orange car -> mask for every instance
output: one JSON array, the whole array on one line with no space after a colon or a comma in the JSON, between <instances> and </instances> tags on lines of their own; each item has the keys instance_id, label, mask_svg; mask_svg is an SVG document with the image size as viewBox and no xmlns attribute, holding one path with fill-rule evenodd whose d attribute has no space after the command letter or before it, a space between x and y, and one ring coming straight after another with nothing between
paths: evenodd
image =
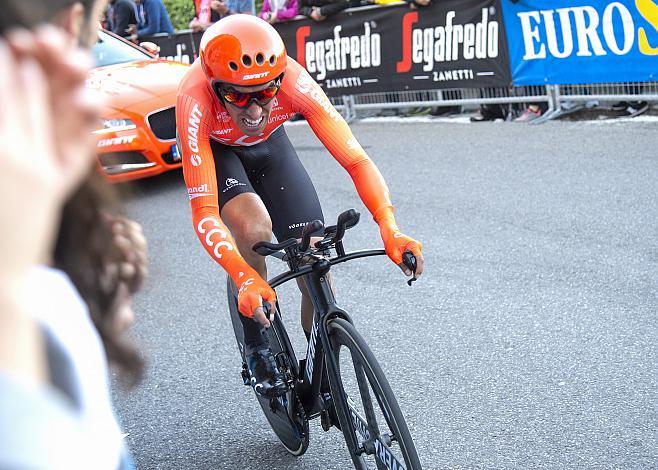
<instances>
[{"instance_id":1,"label":"orange car","mask_svg":"<svg viewBox=\"0 0 658 470\"><path fill-rule=\"evenodd\" d=\"M89 87L100 91L104 95L103 128L96 130L98 159L102 170L109 180L117 182L148 177L181 167L180 154L176 145L175 107L177 88L189 66L176 62L155 58L143 49L105 30L101 30L93 52L97 67L91 73L87 83Z\"/></svg>"}]
</instances>

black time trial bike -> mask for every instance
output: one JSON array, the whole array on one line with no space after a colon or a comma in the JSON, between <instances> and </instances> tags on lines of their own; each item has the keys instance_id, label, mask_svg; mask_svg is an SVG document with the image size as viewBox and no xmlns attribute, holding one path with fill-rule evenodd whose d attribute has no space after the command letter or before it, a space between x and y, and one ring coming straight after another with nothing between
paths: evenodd
<instances>
[{"instance_id":1,"label":"black time trial bike","mask_svg":"<svg viewBox=\"0 0 658 470\"><path fill-rule=\"evenodd\" d=\"M268 281L272 289L300 276L304 279L314 306L314 318L305 358L298 361L282 320L278 302L274 307L269 328L270 344L278 366L287 384L287 392L279 398L269 398L256 394L259 403L274 432L287 451L296 456L302 455L307 449L309 442L309 419L320 417L323 429L327 431L333 426L342 431L355 468L384 470L421 469L420 461L408 427L385 375L366 342L356 329L350 316L337 305L327 276L332 266L360 258L386 254L383 250L365 250L346 253L343 244L344 232L358 223L360 216L353 208L339 215L336 225L325 227L317 220L308 224L303 231L301 240L290 239L281 243L259 242L253 248L259 255L276 257L286 262L290 269ZM244 356L243 329L237 306L237 290L229 277L227 292L233 327L242 359L242 377L246 385L250 384L250 376ZM411 253L404 253L404 264L415 273L409 284L415 279L416 259ZM323 239L311 246L311 234L324 233Z\"/></svg>"}]
</instances>

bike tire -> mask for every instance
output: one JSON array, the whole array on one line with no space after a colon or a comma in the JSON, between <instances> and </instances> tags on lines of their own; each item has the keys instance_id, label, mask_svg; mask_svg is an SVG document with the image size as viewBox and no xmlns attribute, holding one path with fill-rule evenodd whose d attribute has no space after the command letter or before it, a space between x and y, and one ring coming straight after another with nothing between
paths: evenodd
<instances>
[{"instance_id":1,"label":"bike tire","mask_svg":"<svg viewBox=\"0 0 658 470\"><path fill-rule=\"evenodd\" d=\"M289 391L283 397L276 399L269 399L254 393L264 414L276 436L287 451L294 456L299 456L305 453L309 444L309 424L302 405L295 391L295 387L291 387ZM244 336L242 323L238 315L236 289L231 279L227 277L227 295L231 321L244 368L245 360L243 341L244 343ZM283 353L289 365L297 360L293 351L289 351L278 339L274 334L273 328L270 328L270 345L275 356L279 356ZM285 334L278 310L274 320L280 323L279 334ZM283 370L284 375L290 372Z\"/></svg>"},{"instance_id":2,"label":"bike tire","mask_svg":"<svg viewBox=\"0 0 658 470\"><path fill-rule=\"evenodd\" d=\"M394 453L399 464L402 457L406 470L421 470L421 465L414 443L405 420L390 386L374 355L363 338L349 321L342 318L333 318L328 323L328 331L333 355L339 368L340 378L329 379L334 404L337 416L343 432L352 432L360 447L370 449L360 453L350 445L350 439L345 438L353 463L358 470L373 468L368 464L374 461L377 469L400 468L396 466L391 466L388 453ZM379 430L379 425L373 412L374 402L365 403L364 390L366 385L374 395L384 421L394 437L399 450L395 450L387 439ZM350 396L344 388L344 384L351 379L358 383L358 392ZM357 418L358 411L354 403L348 404L352 398L358 398L365 411L366 417ZM355 377L347 377L348 372L345 367L345 361L353 363ZM342 403L338 398L343 390L347 394L348 403ZM341 367L341 354L345 354L343 362ZM377 439L369 439L370 436L377 436ZM363 384L364 378L369 383ZM361 424L359 432L357 423ZM367 432L362 428L366 426ZM388 450L384 449L385 444Z\"/></svg>"}]
</instances>

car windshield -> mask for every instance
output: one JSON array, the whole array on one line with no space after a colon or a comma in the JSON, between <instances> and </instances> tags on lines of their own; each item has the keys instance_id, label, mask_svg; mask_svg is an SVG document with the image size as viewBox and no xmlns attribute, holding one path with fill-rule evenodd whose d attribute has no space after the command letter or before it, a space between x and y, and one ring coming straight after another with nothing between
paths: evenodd
<instances>
[{"instance_id":1,"label":"car windshield","mask_svg":"<svg viewBox=\"0 0 658 470\"><path fill-rule=\"evenodd\" d=\"M96 66L99 67L121 63L130 62L138 60L150 59L151 56L137 48L121 40L102 31L99 31L99 37L97 43L93 46L92 51Z\"/></svg>"}]
</instances>

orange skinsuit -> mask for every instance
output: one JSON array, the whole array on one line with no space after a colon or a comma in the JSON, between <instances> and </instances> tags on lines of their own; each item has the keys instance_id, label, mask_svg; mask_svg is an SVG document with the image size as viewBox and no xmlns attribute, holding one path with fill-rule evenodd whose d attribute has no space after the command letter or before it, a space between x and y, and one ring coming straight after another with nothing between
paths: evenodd
<instances>
[{"instance_id":1,"label":"orange skinsuit","mask_svg":"<svg viewBox=\"0 0 658 470\"><path fill-rule=\"evenodd\" d=\"M241 292L249 279L261 279L241 256L229 231L220 218L217 195L218 191L214 159L209 139L231 146L250 146L266 140L270 134L296 113L302 113L316 135L333 156L350 175L362 200L378 224L388 256L397 264L402 263L402 254L407 248L420 253L422 244L400 233L395 221L387 187L381 174L351 132L347 124L331 103L321 88L310 76L303 67L291 58L287 56L287 68L263 134L256 137L247 136L239 130L220 101L214 96L198 59L192 66L180 85L176 109L176 118L183 164L183 170L191 205L193 222L197 235L207 251L227 272ZM242 313L252 317L252 312L244 312L241 306Z\"/></svg>"}]
</instances>

